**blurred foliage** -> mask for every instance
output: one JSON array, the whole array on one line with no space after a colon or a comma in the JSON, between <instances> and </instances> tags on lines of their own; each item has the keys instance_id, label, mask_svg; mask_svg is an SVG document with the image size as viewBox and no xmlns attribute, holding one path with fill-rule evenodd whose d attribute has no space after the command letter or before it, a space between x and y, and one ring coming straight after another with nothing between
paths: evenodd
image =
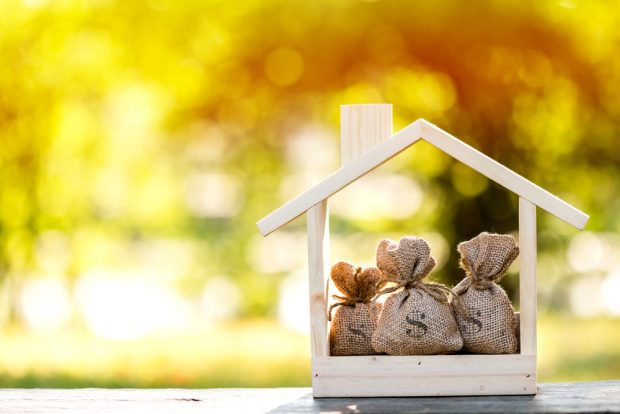
<instances>
[{"instance_id":1,"label":"blurred foliage","mask_svg":"<svg viewBox=\"0 0 620 414\"><path fill-rule=\"evenodd\" d=\"M239 387L310 386L310 344L306 336L293 333L272 322L254 320L224 325L183 335L149 337L127 344L114 341L96 341L91 337L76 334L58 335L52 337L25 335L22 331L6 334L0 344L0 387L38 387L42 388L97 387L188 387L192 388ZM539 320L539 352L543 357L538 360L538 382L583 381L616 379L620 368L620 351L617 346L620 329L620 320L607 318L577 319L542 314ZM279 352L272 352L275 346Z\"/></svg>"},{"instance_id":2,"label":"blurred foliage","mask_svg":"<svg viewBox=\"0 0 620 414\"><path fill-rule=\"evenodd\" d=\"M19 297L29 279L54 276L67 286L72 310L79 309L80 281L97 269L109 272L143 268L192 300L199 300L206 282L219 276L231 281L243 295L234 314L238 317L274 317L282 279L304 266L303 220L296 220L270 242L259 237L254 222L337 167L339 104L386 102L394 104L395 131L422 116L591 215L588 231L615 236L620 230L616 184L620 178L617 135L620 118L619 3L615 2L549 1L429 2L344 0L301 2L284 1L110 0L7 0L0 3L0 276L2 282L1 317L5 326L19 325L23 318ZM516 197L427 145L421 143L335 197L332 225L334 259L372 260L374 244L380 237L414 233L428 235L444 253L438 278L452 284L462 277L453 246L483 230L514 232L517 224ZM558 312L568 310L569 284L586 274L603 278L609 269L570 266L566 253L575 230L541 211L539 253L542 307ZM398 196L387 205L377 204L378 216L367 214L368 187L378 188L387 175L409 178L407 183L394 179L388 187ZM88 319L75 310L70 321L78 329L88 325ZM514 292L517 278L506 278L506 287ZM354 197L358 185L367 199ZM563 378L578 378L568 371L562 371Z\"/></svg>"},{"instance_id":3,"label":"blurred foliage","mask_svg":"<svg viewBox=\"0 0 620 414\"><path fill-rule=\"evenodd\" d=\"M306 336L293 333L272 322L251 320L178 335L153 336L129 343L124 342L95 340L90 336L74 333L59 335L53 337L26 335L22 332L14 331L5 335L0 346L2 353L0 360L0 387L35 387L50 388L93 387L239 387L306 386L310 383L310 359L298 357L309 353L309 342ZM276 345L279 352L272 352ZM39 346L45 341L46 347Z\"/></svg>"}]
</instances>

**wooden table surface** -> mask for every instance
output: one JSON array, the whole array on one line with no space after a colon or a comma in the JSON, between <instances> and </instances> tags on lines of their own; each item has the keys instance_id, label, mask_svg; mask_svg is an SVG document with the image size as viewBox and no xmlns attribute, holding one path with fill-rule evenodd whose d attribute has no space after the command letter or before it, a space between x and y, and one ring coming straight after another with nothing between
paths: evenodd
<instances>
[{"instance_id":1,"label":"wooden table surface","mask_svg":"<svg viewBox=\"0 0 620 414\"><path fill-rule=\"evenodd\" d=\"M534 396L388 398L342 398L312 399L310 388L238 389L5 389L0 390L0 413L50 413L54 412L71 413L214 413L317 413L321 412L360 413L370 412L375 413L458 413L471 412L479 413L502 412L527 413L592 412L620 412L620 381L602 381L595 382L539 384L538 394Z\"/></svg>"}]
</instances>

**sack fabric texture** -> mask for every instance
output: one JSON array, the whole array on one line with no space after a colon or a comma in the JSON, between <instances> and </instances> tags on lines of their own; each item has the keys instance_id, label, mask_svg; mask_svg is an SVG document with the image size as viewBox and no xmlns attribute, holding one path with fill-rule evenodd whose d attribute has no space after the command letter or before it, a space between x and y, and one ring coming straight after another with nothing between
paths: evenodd
<instances>
[{"instance_id":1,"label":"sack fabric texture","mask_svg":"<svg viewBox=\"0 0 620 414\"><path fill-rule=\"evenodd\" d=\"M376 353L371 346L372 333L375 329L381 306L372 300L384 283L380 271L376 268L363 269L347 262L338 262L331 268L331 278L337 288L342 292L343 296L333 295L337 302L330 306L329 313L331 322L330 331L330 355L335 356L358 355L370 355ZM331 316L333 308L336 308L333 318Z\"/></svg>"},{"instance_id":2,"label":"sack fabric texture","mask_svg":"<svg viewBox=\"0 0 620 414\"><path fill-rule=\"evenodd\" d=\"M504 290L496 283L501 278L518 255L519 249L516 242L512 236L484 232L468 241L460 243L457 249L461 256L460 265L467 275L453 290L458 299L460 305L454 307L464 344L464 350L471 353L494 354L516 353L518 345L518 341L516 332L517 322L512 305Z\"/></svg>"},{"instance_id":3,"label":"sack fabric texture","mask_svg":"<svg viewBox=\"0 0 620 414\"><path fill-rule=\"evenodd\" d=\"M449 299L451 292L446 286L436 283L422 281L435 266L435 261L431 256L430 247L426 241L418 237L404 236L397 242L390 240L383 240L378 244L376 254L377 266L387 281L397 284L382 290L381 295L397 291L386 299L372 339L372 345L375 351L392 355L423 355L448 353L460 350L463 344Z\"/></svg>"}]
</instances>

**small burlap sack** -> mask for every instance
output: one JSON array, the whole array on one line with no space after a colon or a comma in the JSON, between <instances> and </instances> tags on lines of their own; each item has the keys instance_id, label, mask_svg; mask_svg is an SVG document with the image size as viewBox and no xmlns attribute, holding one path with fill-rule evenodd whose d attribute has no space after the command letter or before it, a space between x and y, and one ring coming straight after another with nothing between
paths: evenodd
<instances>
[{"instance_id":1,"label":"small burlap sack","mask_svg":"<svg viewBox=\"0 0 620 414\"><path fill-rule=\"evenodd\" d=\"M339 262L331 268L331 277L334 283L344 296L335 295L331 296L338 301L330 306L329 313L329 318L331 322L330 333L330 354L334 356L357 355L366 355L375 354L371 344L372 334L375 328L381 306L372 300L384 283L379 270L375 268L362 269L346 262ZM337 308L333 317L331 317L333 308Z\"/></svg>"},{"instance_id":2,"label":"small burlap sack","mask_svg":"<svg viewBox=\"0 0 620 414\"><path fill-rule=\"evenodd\" d=\"M458 351L462 346L462 340L449 301L451 290L442 284L422 281L435 266L435 261L430 255L430 247L426 241L417 237L405 236L397 243L391 240L382 240L377 247L377 266L382 272L386 280L397 284L383 290L379 294L387 294L403 288L401 291L388 297L384 304L377 326L372 338L372 345L376 352L384 352L391 355L418 355L437 354Z\"/></svg>"},{"instance_id":3,"label":"small burlap sack","mask_svg":"<svg viewBox=\"0 0 620 414\"><path fill-rule=\"evenodd\" d=\"M474 353L493 354L513 353L517 351L518 343L516 333L517 322L512 305L504 290L496 282L501 278L518 255L519 249L513 237L509 235L501 235L484 232L468 241L460 243L457 248L461 256L460 265L467 275L453 290L454 294L459 298L460 306L454 307L464 344L464 350Z\"/></svg>"}]
</instances>

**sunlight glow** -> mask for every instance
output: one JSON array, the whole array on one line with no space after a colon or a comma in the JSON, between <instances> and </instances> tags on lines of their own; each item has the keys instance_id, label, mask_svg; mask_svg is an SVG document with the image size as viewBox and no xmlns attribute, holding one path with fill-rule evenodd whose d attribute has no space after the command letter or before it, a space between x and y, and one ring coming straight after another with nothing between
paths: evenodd
<instances>
[{"instance_id":1,"label":"sunlight glow","mask_svg":"<svg viewBox=\"0 0 620 414\"><path fill-rule=\"evenodd\" d=\"M184 326L192 321L192 314L189 302L171 289L160 282L147 277L135 276L132 271L124 272L112 269L99 269L87 272L79 280L76 291L78 302L82 310L88 328L95 335L103 338L125 340L136 339L162 328L175 328Z\"/></svg>"},{"instance_id":2,"label":"sunlight glow","mask_svg":"<svg viewBox=\"0 0 620 414\"><path fill-rule=\"evenodd\" d=\"M602 239L595 234L588 232L583 232L574 236L567 251L567 259L572 268L579 272L586 272L598 269L605 257L605 251Z\"/></svg>"},{"instance_id":3,"label":"sunlight glow","mask_svg":"<svg viewBox=\"0 0 620 414\"><path fill-rule=\"evenodd\" d=\"M22 2L26 7L31 8L39 8L44 6L50 1L48 0L22 0Z\"/></svg>"},{"instance_id":4,"label":"sunlight glow","mask_svg":"<svg viewBox=\"0 0 620 414\"><path fill-rule=\"evenodd\" d=\"M580 278L571 285L569 296L572 313L582 317L590 317L604 313L604 307L601 301L601 296L603 285L603 279L599 277L584 277L586 276Z\"/></svg>"},{"instance_id":5,"label":"sunlight glow","mask_svg":"<svg viewBox=\"0 0 620 414\"><path fill-rule=\"evenodd\" d=\"M307 259L306 252L306 237L305 233L280 231L272 234L268 237L256 236L253 238L248 251L248 262L259 271L264 273L287 272L297 269L305 265Z\"/></svg>"},{"instance_id":6,"label":"sunlight glow","mask_svg":"<svg viewBox=\"0 0 620 414\"><path fill-rule=\"evenodd\" d=\"M286 160L290 167L294 171L312 171L327 175L335 170L339 167L339 141L334 130L321 125L309 125L289 137L286 141Z\"/></svg>"},{"instance_id":7,"label":"sunlight glow","mask_svg":"<svg viewBox=\"0 0 620 414\"><path fill-rule=\"evenodd\" d=\"M370 218L385 218L404 219L416 213L422 204L422 191L419 185L413 178L402 175L383 173L375 173L367 176L352 184L348 188L333 196L331 206L333 212L344 217L363 220Z\"/></svg>"},{"instance_id":8,"label":"sunlight glow","mask_svg":"<svg viewBox=\"0 0 620 414\"><path fill-rule=\"evenodd\" d=\"M242 292L236 284L231 281L229 277L223 276L216 276L209 280L203 290L201 298L201 306L202 314L207 322L224 320L232 318L237 315L242 299Z\"/></svg>"},{"instance_id":9,"label":"sunlight glow","mask_svg":"<svg viewBox=\"0 0 620 414\"><path fill-rule=\"evenodd\" d=\"M617 268L608 275L603 283L601 294L601 298L604 306L608 313L614 316L620 316L620 268Z\"/></svg>"},{"instance_id":10,"label":"sunlight glow","mask_svg":"<svg viewBox=\"0 0 620 414\"><path fill-rule=\"evenodd\" d=\"M39 331L52 331L61 327L71 319L72 311L70 297L64 284L61 280L54 278L34 278L26 281L23 286L19 300L19 306L21 315L29 328Z\"/></svg>"},{"instance_id":11,"label":"sunlight glow","mask_svg":"<svg viewBox=\"0 0 620 414\"><path fill-rule=\"evenodd\" d=\"M219 173L197 173L189 176L186 185L186 200L187 206L191 212L201 217L231 217L238 213L242 206L244 199L244 195L242 183L235 177L229 174Z\"/></svg>"},{"instance_id":12,"label":"sunlight glow","mask_svg":"<svg viewBox=\"0 0 620 414\"><path fill-rule=\"evenodd\" d=\"M278 303L278 319L287 327L297 332L304 334L309 334L310 330L310 320L308 300L309 294L307 275L306 271L298 271L290 274L281 282Z\"/></svg>"}]
</instances>

